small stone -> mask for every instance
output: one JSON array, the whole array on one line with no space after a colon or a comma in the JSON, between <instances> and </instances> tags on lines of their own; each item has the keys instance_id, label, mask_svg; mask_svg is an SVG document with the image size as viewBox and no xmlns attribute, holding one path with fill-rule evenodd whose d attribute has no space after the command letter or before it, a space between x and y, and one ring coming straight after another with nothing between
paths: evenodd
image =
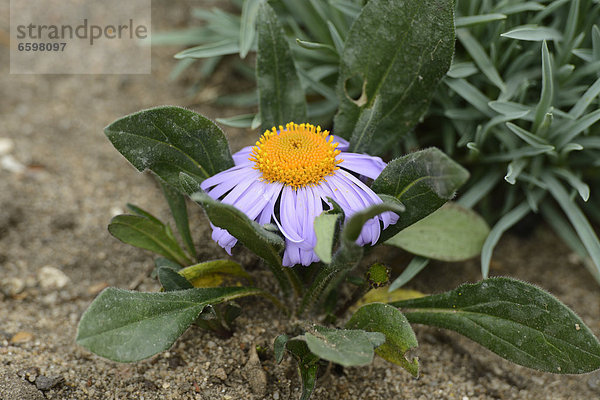
<instances>
[{"instance_id":1,"label":"small stone","mask_svg":"<svg viewBox=\"0 0 600 400\"><path fill-rule=\"evenodd\" d=\"M23 279L15 277L9 277L1 280L1 286L2 292L9 296L14 296L20 294L25 288L25 283Z\"/></svg>"},{"instance_id":2,"label":"small stone","mask_svg":"<svg viewBox=\"0 0 600 400\"><path fill-rule=\"evenodd\" d=\"M249 358L244 368L244 373L247 380L253 393L261 398L266 395L267 387L267 377L265 372L262 367L260 360L256 351L256 346L254 345L249 348Z\"/></svg>"},{"instance_id":3,"label":"small stone","mask_svg":"<svg viewBox=\"0 0 600 400\"><path fill-rule=\"evenodd\" d=\"M21 173L25 171L26 167L24 165L11 155L5 155L0 158L0 166L5 170L9 172L16 173Z\"/></svg>"},{"instance_id":4,"label":"small stone","mask_svg":"<svg viewBox=\"0 0 600 400\"><path fill-rule=\"evenodd\" d=\"M279 392L277 391L276 390L273 394L273 399L275 400L279 400L280 396Z\"/></svg>"},{"instance_id":5,"label":"small stone","mask_svg":"<svg viewBox=\"0 0 600 400\"><path fill-rule=\"evenodd\" d=\"M87 292L89 295L94 296L98 295L101 291L108 287L110 285L106 282L101 282L96 284L95 284L88 287Z\"/></svg>"},{"instance_id":6,"label":"small stone","mask_svg":"<svg viewBox=\"0 0 600 400\"><path fill-rule=\"evenodd\" d=\"M10 153L11 153L14 148L14 142L12 139L8 138L0 138L0 156L6 155Z\"/></svg>"},{"instance_id":7,"label":"small stone","mask_svg":"<svg viewBox=\"0 0 600 400\"><path fill-rule=\"evenodd\" d=\"M224 369L223 368L219 368L214 372L214 376L223 381L224 381L227 379L227 375Z\"/></svg>"},{"instance_id":8,"label":"small stone","mask_svg":"<svg viewBox=\"0 0 600 400\"><path fill-rule=\"evenodd\" d=\"M70 278L59 269L51 266L43 266L38 272L38 278L40 282L40 286L44 289L62 289L70 282Z\"/></svg>"},{"instance_id":9,"label":"small stone","mask_svg":"<svg viewBox=\"0 0 600 400\"><path fill-rule=\"evenodd\" d=\"M20 378L14 373L4 368L0 368L0 399L5 400L44 400L44 395L40 392L32 385Z\"/></svg>"},{"instance_id":10,"label":"small stone","mask_svg":"<svg viewBox=\"0 0 600 400\"><path fill-rule=\"evenodd\" d=\"M165 381L162 385L163 389L168 389L170 387L170 383L166 382Z\"/></svg>"},{"instance_id":11,"label":"small stone","mask_svg":"<svg viewBox=\"0 0 600 400\"><path fill-rule=\"evenodd\" d=\"M23 369L18 371L17 374L20 377L32 383L34 383L36 379L39 374L39 368L35 367L31 367L29 368Z\"/></svg>"},{"instance_id":12,"label":"small stone","mask_svg":"<svg viewBox=\"0 0 600 400\"><path fill-rule=\"evenodd\" d=\"M55 386L65 380L62 376L48 377L47 377L43 375L39 375L35 380L35 384L38 389L42 391L46 391L49 390Z\"/></svg>"},{"instance_id":13,"label":"small stone","mask_svg":"<svg viewBox=\"0 0 600 400\"><path fill-rule=\"evenodd\" d=\"M34 336L31 332L23 331L21 331L14 334L10 340L10 344L15 344L24 343L28 342L32 340Z\"/></svg>"}]
</instances>

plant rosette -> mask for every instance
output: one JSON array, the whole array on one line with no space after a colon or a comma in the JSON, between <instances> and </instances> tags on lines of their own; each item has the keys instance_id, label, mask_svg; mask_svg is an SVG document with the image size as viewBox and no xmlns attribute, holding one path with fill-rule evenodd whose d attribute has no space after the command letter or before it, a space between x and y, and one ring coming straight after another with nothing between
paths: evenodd
<instances>
[{"instance_id":1,"label":"plant rosette","mask_svg":"<svg viewBox=\"0 0 600 400\"><path fill-rule=\"evenodd\" d=\"M534 286L509 278L491 278L441 294L408 296L401 288L431 260L458 261L479 255L490 229L478 214L450 202L469 176L468 171L435 147L416 151L387 162L367 154L373 140L411 130L423 115L436 88L450 66L454 42L453 2L428 0L410 7L411 15L394 0L370 0L347 33L337 95L340 107L335 119L335 136L308 122L305 94L290 47L275 11L264 1L256 6L257 44L256 73L259 92L259 114L264 133L255 144L232 155L224 133L212 121L190 110L172 106L152 108L120 118L104 130L112 145L139 171L150 171L158 178L179 236L164 222L135 205L128 205L131 214L114 216L107 229L121 241L157 254L155 272L162 290L145 293L109 288L101 292L82 316L77 333L77 343L100 356L120 362L136 362L168 349L192 324L223 337L230 335L243 308L235 300L258 295L273 303L283 314L301 317L303 332L286 332L274 340L274 354L278 363L288 353L298 361L303 400L311 397L320 368L329 363L350 366L366 365L377 355L418 375L418 359L406 359L406 353L419 345L410 323L430 325L457 331L508 360L538 370L555 373L586 373L600 368L600 343L583 321L552 295ZM198 260L188 221L187 198L202 206L212 226L212 238L230 254L237 241L263 260L279 287L268 291L234 260ZM364 265L364 254L383 244L399 247L415 256L388 288L390 269L380 264ZM346 89L356 75L363 78L363 91L356 99ZM382 29L371 30L375 20ZM427 36L417 25L431 31Z\"/></svg>"}]
</instances>

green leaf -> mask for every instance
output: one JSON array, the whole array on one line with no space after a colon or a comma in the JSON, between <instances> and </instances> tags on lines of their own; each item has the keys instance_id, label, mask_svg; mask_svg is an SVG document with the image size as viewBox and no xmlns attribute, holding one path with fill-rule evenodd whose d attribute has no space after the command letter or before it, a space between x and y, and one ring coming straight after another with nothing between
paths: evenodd
<instances>
[{"instance_id":1,"label":"green leaf","mask_svg":"<svg viewBox=\"0 0 600 400\"><path fill-rule=\"evenodd\" d=\"M161 284L165 291L169 291L182 290L190 289L194 287L188 280L174 270L168 267L159 267L157 275L159 280Z\"/></svg>"},{"instance_id":2,"label":"green leaf","mask_svg":"<svg viewBox=\"0 0 600 400\"><path fill-rule=\"evenodd\" d=\"M139 171L151 170L163 180L175 187L179 188L179 173L183 172L201 181L234 165L226 139L222 132L214 123L197 113L179 107L165 106L146 110L126 116L114 122L105 128L105 133L115 148Z\"/></svg>"},{"instance_id":3,"label":"green leaf","mask_svg":"<svg viewBox=\"0 0 600 400\"><path fill-rule=\"evenodd\" d=\"M341 59L340 72L337 88L340 107L335 119L335 133L351 140L350 152L366 152L375 133L391 140L407 133L425 113L437 85L449 69L454 47L453 1L447 0L425 0L416 2L405 0L371 0L365 5L349 31ZM358 97L353 93L351 86L355 80Z\"/></svg>"},{"instance_id":4,"label":"green leaf","mask_svg":"<svg viewBox=\"0 0 600 400\"><path fill-rule=\"evenodd\" d=\"M432 213L449 200L453 198L457 189L465 183L469 176L468 171L455 162L437 148L428 148L391 161L372 184L372 190L377 193L385 194L395 197L405 205L406 211L402 213L398 222L382 232L380 242L387 240L403 229Z\"/></svg>"},{"instance_id":5,"label":"green leaf","mask_svg":"<svg viewBox=\"0 0 600 400\"><path fill-rule=\"evenodd\" d=\"M182 276L194 286L192 287L213 287L221 285L225 280L233 278L246 279L252 281L252 277L243 269L241 265L234 261L230 260L213 260L186 267L178 272Z\"/></svg>"},{"instance_id":6,"label":"green leaf","mask_svg":"<svg viewBox=\"0 0 600 400\"><path fill-rule=\"evenodd\" d=\"M164 194L167 201L179 233L192 259L196 259L197 255L189 227L189 222L185 197L171 186L161 182L161 186Z\"/></svg>"},{"instance_id":7,"label":"green leaf","mask_svg":"<svg viewBox=\"0 0 600 400\"><path fill-rule=\"evenodd\" d=\"M400 288L413 278L427 266L430 260L427 258L416 256L411 259L408 265L405 269L394 281L388 288L388 292L390 293Z\"/></svg>"},{"instance_id":8,"label":"green leaf","mask_svg":"<svg viewBox=\"0 0 600 400\"><path fill-rule=\"evenodd\" d=\"M331 263L333 249L336 233L339 229L340 222L343 218L343 213L341 213L337 210L334 209L325 211L322 214L315 218L314 225L317 241L314 250L321 261L327 264Z\"/></svg>"},{"instance_id":9,"label":"green leaf","mask_svg":"<svg viewBox=\"0 0 600 400\"><path fill-rule=\"evenodd\" d=\"M551 173L545 173L542 177L543 182L547 184L549 191L558 203L573 226L586 249L592 259L598 274L600 274L600 242L593 228L581 210L571 199L566 191Z\"/></svg>"},{"instance_id":10,"label":"green leaf","mask_svg":"<svg viewBox=\"0 0 600 400\"><path fill-rule=\"evenodd\" d=\"M152 251L178 263L183 266L189 264L189 260L175 239L169 227L160 222L143 216L133 215L118 215L112 219L108 227L109 232L118 239L130 245Z\"/></svg>"},{"instance_id":11,"label":"green leaf","mask_svg":"<svg viewBox=\"0 0 600 400\"><path fill-rule=\"evenodd\" d=\"M286 347L287 342L289 341L289 337L287 335L283 334L278 336L277 336L275 340L274 341L274 353L275 359L278 364L282 361Z\"/></svg>"},{"instance_id":12,"label":"green leaf","mask_svg":"<svg viewBox=\"0 0 600 400\"><path fill-rule=\"evenodd\" d=\"M287 341L286 346L287 350L292 354L299 364L298 368L302 384L302 392L300 400L308 400L313 392L316 385L317 375L319 364L319 357L315 356L309 349L305 340L294 338Z\"/></svg>"},{"instance_id":13,"label":"green leaf","mask_svg":"<svg viewBox=\"0 0 600 400\"><path fill-rule=\"evenodd\" d=\"M503 233L527 215L531 210L529 206L525 201L504 215L500 219L491 230L483 245L481 253L481 270L483 278L487 278L489 273L489 267L493 251Z\"/></svg>"},{"instance_id":14,"label":"green leaf","mask_svg":"<svg viewBox=\"0 0 600 400\"><path fill-rule=\"evenodd\" d=\"M430 325L453 330L477 342L500 356L520 365L539 370L553 373L574 374L590 372L600 368L600 343L590 330L577 315L552 295L534 286L517 280L506 278L490 278L475 284L465 284L450 292L409 300L396 302L391 304L405 310L404 314L411 323Z\"/></svg>"},{"instance_id":15,"label":"green leaf","mask_svg":"<svg viewBox=\"0 0 600 400\"><path fill-rule=\"evenodd\" d=\"M195 58L193 59L203 58L207 58L225 55L240 53L240 47L238 41L232 38L228 38L217 42L200 45L182 51L174 55L175 59Z\"/></svg>"},{"instance_id":16,"label":"green leaf","mask_svg":"<svg viewBox=\"0 0 600 400\"><path fill-rule=\"evenodd\" d=\"M456 33L458 38L469 54L485 76L496 86L502 91L506 91L506 86L493 63L480 43L472 36L468 30L464 29L459 29Z\"/></svg>"},{"instance_id":17,"label":"green leaf","mask_svg":"<svg viewBox=\"0 0 600 400\"><path fill-rule=\"evenodd\" d=\"M385 341L385 335L378 332L367 332L363 330L337 329L315 326L314 331L305 333L304 338L309 349L312 353L321 358L347 367L366 365L372 362L374 354L374 348L382 345Z\"/></svg>"},{"instance_id":18,"label":"green leaf","mask_svg":"<svg viewBox=\"0 0 600 400\"><path fill-rule=\"evenodd\" d=\"M508 17L504 14L493 13L489 14L473 15L467 16L457 17L455 21L455 28L461 28L468 27L481 24L486 24L495 21L504 20Z\"/></svg>"},{"instance_id":19,"label":"green leaf","mask_svg":"<svg viewBox=\"0 0 600 400\"><path fill-rule=\"evenodd\" d=\"M147 293L136 292L113 288L106 289L97 297L83 315L79 324L76 341L80 345L100 356L119 362L132 362L141 360L168 349L174 342L196 319L207 305L212 305L246 296L262 294L260 289L241 287L231 287L229 288L201 288L167 292Z\"/></svg>"},{"instance_id":20,"label":"green leaf","mask_svg":"<svg viewBox=\"0 0 600 400\"><path fill-rule=\"evenodd\" d=\"M265 2L260 5L257 24L258 38L258 50L256 62L256 72L259 95L260 114L263 130L293 122L301 123L306 121L306 105L305 96L299 79L291 52L284 32L273 9Z\"/></svg>"},{"instance_id":21,"label":"green leaf","mask_svg":"<svg viewBox=\"0 0 600 400\"><path fill-rule=\"evenodd\" d=\"M554 93L553 73L551 56L548 49L545 39L542 43L542 88L539 102L536 107L534 124L532 130L537 133L541 125L545 115L549 112L552 104Z\"/></svg>"},{"instance_id":22,"label":"green leaf","mask_svg":"<svg viewBox=\"0 0 600 400\"><path fill-rule=\"evenodd\" d=\"M252 122L255 118L255 114L240 114L242 115L231 116L233 117L216 118L217 122L224 125L236 128L251 128Z\"/></svg>"},{"instance_id":23,"label":"green leaf","mask_svg":"<svg viewBox=\"0 0 600 400\"><path fill-rule=\"evenodd\" d=\"M241 15L241 21L239 37L239 52L241 59L245 58L253 44L256 31L256 20L258 13L259 6L263 0L244 0Z\"/></svg>"},{"instance_id":24,"label":"green leaf","mask_svg":"<svg viewBox=\"0 0 600 400\"><path fill-rule=\"evenodd\" d=\"M425 257L445 261L461 261L474 257L480 253L484 242L489 232L489 228L485 220L472 210L466 209L456 204L448 203L433 213L405 229L390 239L385 243L399 247L411 253Z\"/></svg>"},{"instance_id":25,"label":"green leaf","mask_svg":"<svg viewBox=\"0 0 600 400\"><path fill-rule=\"evenodd\" d=\"M553 28L532 26L528 25L526 26L518 27L508 32L502 33L500 36L509 38L514 39L528 41L538 41L551 40L562 41L562 34L557 30Z\"/></svg>"},{"instance_id":26,"label":"green leaf","mask_svg":"<svg viewBox=\"0 0 600 400\"><path fill-rule=\"evenodd\" d=\"M348 329L360 329L372 332L379 332L385 334L385 343L375 349L375 353L386 360L401 366L417 378L419 368L418 359L408 360L404 357L407 351L418 346L417 338L405 316L396 307L381 303L371 303L363 306L355 312L345 326Z\"/></svg>"},{"instance_id":27,"label":"green leaf","mask_svg":"<svg viewBox=\"0 0 600 400\"><path fill-rule=\"evenodd\" d=\"M216 226L227 230L231 235L235 237L252 252L265 260L273 273L278 280L284 291L288 291L290 287L289 282L283 273L280 253L284 247L284 242L282 238L276 234L268 231L255 222L249 219L243 212L232 206L212 199L206 194L202 192L198 192L191 195L192 199L200 204L204 209L210 221Z\"/></svg>"}]
</instances>

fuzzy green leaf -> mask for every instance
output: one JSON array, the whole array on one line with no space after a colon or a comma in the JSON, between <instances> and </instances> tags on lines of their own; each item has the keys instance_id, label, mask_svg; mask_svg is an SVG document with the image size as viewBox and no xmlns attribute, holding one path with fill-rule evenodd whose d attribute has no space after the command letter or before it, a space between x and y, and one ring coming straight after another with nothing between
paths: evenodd
<instances>
[{"instance_id":1,"label":"fuzzy green leaf","mask_svg":"<svg viewBox=\"0 0 600 400\"><path fill-rule=\"evenodd\" d=\"M276 14L268 4L265 2L260 5L257 23L258 39L258 50L256 62L256 72L259 95L260 112L261 122L263 129L268 129L292 122L303 123L306 119L306 106L305 97L285 34Z\"/></svg>"},{"instance_id":2,"label":"fuzzy green leaf","mask_svg":"<svg viewBox=\"0 0 600 400\"><path fill-rule=\"evenodd\" d=\"M517 364L542 371L567 374L576 374L590 372L600 368L600 342L578 316L552 295L530 284L509 278L490 278L475 284L466 284L446 293L392 303L392 305L405 309L404 314L411 323L430 325L453 330L468 337L499 355Z\"/></svg>"},{"instance_id":3,"label":"fuzzy green leaf","mask_svg":"<svg viewBox=\"0 0 600 400\"><path fill-rule=\"evenodd\" d=\"M364 7L347 36L342 56L337 90L341 108L335 118L335 133L351 140L351 151L362 152L368 150L372 138L376 133L389 140L402 136L414 126L426 111L437 84L444 77L450 65L454 46L453 2L449 0L426 0L417 2L405 0L371 0ZM356 80L358 93L352 93L351 83Z\"/></svg>"},{"instance_id":4,"label":"fuzzy green leaf","mask_svg":"<svg viewBox=\"0 0 600 400\"><path fill-rule=\"evenodd\" d=\"M176 271L168 267L159 267L157 274L158 278L162 286L165 291L170 291L190 289L194 287L186 278L181 275Z\"/></svg>"},{"instance_id":5,"label":"fuzzy green leaf","mask_svg":"<svg viewBox=\"0 0 600 400\"><path fill-rule=\"evenodd\" d=\"M418 347L418 343L415 334L405 316L396 308L387 304L379 303L371 303L363 306L355 312L345 326L348 329L360 329L372 332L379 332L385 335L385 343L375 349L375 353L386 360L401 366L411 373L413 376L418 377L419 362L416 358L410 361L405 358L405 355L408 350Z\"/></svg>"},{"instance_id":6,"label":"fuzzy green leaf","mask_svg":"<svg viewBox=\"0 0 600 400\"><path fill-rule=\"evenodd\" d=\"M226 139L222 132L213 122L194 112L180 107L166 106L146 110L126 116L114 122L105 128L105 133L115 148L139 171L151 170L164 181L179 189L179 173L183 172L201 181L234 165Z\"/></svg>"},{"instance_id":7,"label":"fuzzy green leaf","mask_svg":"<svg viewBox=\"0 0 600 400\"><path fill-rule=\"evenodd\" d=\"M134 215L118 215L113 218L108 227L109 232L118 239L130 245L148 250L161 255L183 266L188 264L190 261L185 254L175 239L169 227L157 220L154 220L144 216Z\"/></svg>"},{"instance_id":8,"label":"fuzzy green leaf","mask_svg":"<svg viewBox=\"0 0 600 400\"><path fill-rule=\"evenodd\" d=\"M79 324L76 341L80 345L100 356L119 362L132 362L141 360L168 349L174 342L196 319L207 305L212 305L246 296L261 294L261 289L241 287L230 287L228 288L201 288L166 292L148 293L136 292L113 288L106 289L97 297L83 315Z\"/></svg>"},{"instance_id":9,"label":"fuzzy green leaf","mask_svg":"<svg viewBox=\"0 0 600 400\"><path fill-rule=\"evenodd\" d=\"M486 222L474 211L463 208L456 204L448 203L433 213L405 229L390 239L386 243L402 248L410 253L442 261L460 261L474 257L480 253L484 242L489 232L489 228Z\"/></svg>"},{"instance_id":10,"label":"fuzzy green leaf","mask_svg":"<svg viewBox=\"0 0 600 400\"><path fill-rule=\"evenodd\" d=\"M367 332L363 330L345 329L337 329L315 326L314 331L305 333L304 338L311 352L320 358L345 366L358 366L370 364L372 362L374 354L374 348L382 345L386 339L385 335L379 332Z\"/></svg>"},{"instance_id":11,"label":"fuzzy green leaf","mask_svg":"<svg viewBox=\"0 0 600 400\"><path fill-rule=\"evenodd\" d=\"M399 222L383 231L380 242L389 239L401 230L432 213L449 200L453 198L457 189L465 183L469 176L468 171L455 162L442 152L434 147L416 152L391 161L373 183L372 188L375 192L392 196L398 199L405 205L406 209L400 216Z\"/></svg>"}]
</instances>

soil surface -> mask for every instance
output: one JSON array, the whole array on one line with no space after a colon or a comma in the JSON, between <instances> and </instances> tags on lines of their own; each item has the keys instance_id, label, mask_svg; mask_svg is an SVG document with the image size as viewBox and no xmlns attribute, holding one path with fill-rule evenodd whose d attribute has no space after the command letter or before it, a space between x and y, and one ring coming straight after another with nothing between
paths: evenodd
<instances>
[{"instance_id":1,"label":"soil surface","mask_svg":"<svg viewBox=\"0 0 600 400\"><path fill-rule=\"evenodd\" d=\"M152 74L136 76L90 76L10 75L8 41L8 1L0 3L0 286L0 399L298 399L299 384L294 361L288 356L277 366L270 349L277 334L293 331L297 322L277 313L263 300L241 300L245 313L237 319L234 336L223 340L198 328L190 328L169 351L135 364L119 364L100 358L77 346L74 341L78 319L96 295L107 286L153 291L160 287L149 275L153 265L151 254L121 243L108 234L106 227L111 217L124 211L126 202L132 202L167 220L169 212L159 189L149 175L139 174L109 144L102 131L104 126L127 113L162 104L187 106L211 118L238 114L241 110L212 108L206 105L218 96L240 90L239 79L225 63L211 80L191 97L187 91L193 82L189 76L174 83L168 81L176 48L153 48ZM369 367L333 369L321 378L313 399L600 399L600 372L576 377L541 373L513 365L463 337L450 332L416 326L422 375L416 380L399 367L378 359ZM550 291L579 314L596 335L600 335L600 289L575 256L542 225L527 239L505 235L493 257L492 273L524 279ZM480 278L477 260L463 263L431 265L407 287L430 293L451 289L465 281L476 281ZM153 30L159 30L188 25L190 4L153 0ZM226 258L225 252L212 242L204 213L194 206L190 215L200 259ZM237 248L233 257L245 264L264 288L273 285L268 273L249 253ZM258 133L224 128L234 151L254 141ZM388 248L379 250L374 256L401 271L399 250ZM256 346L266 350L254 355Z\"/></svg>"}]
</instances>

